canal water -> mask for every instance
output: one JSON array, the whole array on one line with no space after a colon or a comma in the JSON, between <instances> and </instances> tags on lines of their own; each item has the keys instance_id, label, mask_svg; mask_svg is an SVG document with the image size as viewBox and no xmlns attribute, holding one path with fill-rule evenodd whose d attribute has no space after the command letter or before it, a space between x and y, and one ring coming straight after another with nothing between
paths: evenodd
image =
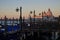
<instances>
[{"instance_id":1,"label":"canal water","mask_svg":"<svg viewBox=\"0 0 60 40\"><path fill-rule=\"evenodd\" d=\"M36 33L31 32L31 35L29 35L29 33L26 34L24 32L23 34L20 34L20 35L23 35L23 37L21 36L20 39L22 40L24 38L24 40L28 39L28 40L33 40L34 39L34 40L38 40L42 38L42 40L45 40L46 39L46 40L50 40L51 39L51 40L57 40L59 36L58 34L59 32L51 32L51 35L50 34L47 34L48 32L46 32L46 34L44 33L41 34L41 33L38 33L38 32ZM16 24L19 24L19 21L17 22L17 21L14 21L14 26L12 26L13 21L7 21L7 24L8 26L7 26L7 32L11 32L13 30L14 31L20 30L22 28L19 25L16 25ZM5 30L4 26L2 26L2 29L0 29L0 34L1 32L3 33ZM2 23L2 25L4 25L4 21L3 21L2 22L0 21L0 25ZM11 36L12 37L16 36L13 34L14 36ZM51 36L49 37L49 35ZM34 39L35 37L36 39ZM44 39L44 38L46 38ZM17 35L17 34L16 34ZM19 35L19 34L18 34ZM27 36L26 36L27 35ZM28 35L29 35L29 36ZM48 35L48 36L47 35ZM14 38L13 38L14 39ZM19 39L19 38L18 39Z\"/></svg>"}]
</instances>

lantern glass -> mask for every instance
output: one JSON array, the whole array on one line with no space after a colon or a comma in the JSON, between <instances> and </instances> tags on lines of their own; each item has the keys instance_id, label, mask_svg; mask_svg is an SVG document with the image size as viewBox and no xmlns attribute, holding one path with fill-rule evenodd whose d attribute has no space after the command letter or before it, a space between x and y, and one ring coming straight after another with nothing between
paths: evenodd
<instances>
[{"instance_id":1,"label":"lantern glass","mask_svg":"<svg viewBox=\"0 0 60 40\"><path fill-rule=\"evenodd\" d=\"M32 11L29 12L32 14Z\"/></svg>"},{"instance_id":2,"label":"lantern glass","mask_svg":"<svg viewBox=\"0 0 60 40\"><path fill-rule=\"evenodd\" d=\"M17 12L20 10L17 8L16 11Z\"/></svg>"}]
</instances>

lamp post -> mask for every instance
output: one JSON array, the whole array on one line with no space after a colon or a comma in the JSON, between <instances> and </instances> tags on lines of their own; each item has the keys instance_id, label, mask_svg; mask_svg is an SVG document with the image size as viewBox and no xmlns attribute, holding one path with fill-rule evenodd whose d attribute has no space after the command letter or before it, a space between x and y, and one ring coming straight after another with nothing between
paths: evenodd
<instances>
[{"instance_id":1,"label":"lamp post","mask_svg":"<svg viewBox=\"0 0 60 40\"><path fill-rule=\"evenodd\" d=\"M35 16L35 10L32 12L31 10L30 14L34 13L33 14L34 20L33 19L34 22L34 26L35 24L35 18L36 14Z\"/></svg>"},{"instance_id":2,"label":"lamp post","mask_svg":"<svg viewBox=\"0 0 60 40\"><path fill-rule=\"evenodd\" d=\"M34 25L35 23L35 15L36 17L35 13L35 9L34 12Z\"/></svg>"},{"instance_id":3,"label":"lamp post","mask_svg":"<svg viewBox=\"0 0 60 40\"><path fill-rule=\"evenodd\" d=\"M21 27L21 31L22 29L22 7L19 8L21 9L17 8L16 10L17 12L20 11L19 23Z\"/></svg>"},{"instance_id":4,"label":"lamp post","mask_svg":"<svg viewBox=\"0 0 60 40\"><path fill-rule=\"evenodd\" d=\"M30 20L30 26L31 28L32 18L31 17L32 11L30 11L30 16L29 14Z\"/></svg>"},{"instance_id":5,"label":"lamp post","mask_svg":"<svg viewBox=\"0 0 60 40\"><path fill-rule=\"evenodd\" d=\"M35 18L36 14L35 16L35 10L33 11L34 21L34 28L35 26Z\"/></svg>"},{"instance_id":6,"label":"lamp post","mask_svg":"<svg viewBox=\"0 0 60 40\"><path fill-rule=\"evenodd\" d=\"M21 29L22 32L22 7L18 8L16 10L17 13L19 10L20 14L19 21L19 25ZM16 34L19 34L19 38L18 39L20 40L20 32Z\"/></svg>"}]
</instances>

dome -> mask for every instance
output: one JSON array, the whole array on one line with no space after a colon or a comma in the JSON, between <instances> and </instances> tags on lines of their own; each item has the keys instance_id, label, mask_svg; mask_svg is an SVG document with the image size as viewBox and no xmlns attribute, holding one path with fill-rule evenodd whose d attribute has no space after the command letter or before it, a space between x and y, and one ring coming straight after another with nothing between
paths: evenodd
<instances>
[{"instance_id":1,"label":"dome","mask_svg":"<svg viewBox=\"0 0 60 40\"><path fill-rule=\"evenodd\" d=\"M50 7L47 12L47 16L50 17L52 16L52 11L51 13Z\"/></svg>"}]
</instances>

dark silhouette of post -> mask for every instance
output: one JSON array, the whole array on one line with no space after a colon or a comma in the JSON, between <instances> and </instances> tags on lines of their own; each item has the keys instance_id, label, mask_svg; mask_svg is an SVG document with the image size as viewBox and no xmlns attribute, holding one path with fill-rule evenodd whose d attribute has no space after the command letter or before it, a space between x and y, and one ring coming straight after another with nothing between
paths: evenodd
<instances>
[{"instance_id":1,"label":"dark silhouette of post","mask_svg":"<svg viewBox=\"0 0 60 40\"><path fill-rule=\"evenodd\" d=\"M42 13L42 23L43 21L43 11Z\"/></svg>"},{"instance_id":2,"label":"dark silhouette of post","mask_svg":"<svg viewBox=\"0 0 60 40\"><path fill-rule=\"evenodd\" d=\"M33 12L33 27L35 27L35 18L36 14L35 16L35 10L32 12L31 10L30 13L31 15Z\"/></svg>"},{"instance_id":3,"label":"dark silhouette of post","mask_svg":"<svg viewBox=\"0 0 60 40\"><path fill-rule=\"evenodd\" d=\"M9 20L11 25L11 18Z\"/></svg>"},{"instance_id":4,"label":"dark silhouette of post","mask_svg":"<svg viewBox=\"0 0 60 40\"><path fill-rule=\"evenodd\" d=\"M38 23L40 23L41 20L39 19ZM42 13L39 13L39 17L41 14Z\"/></svg>"},{"instance_id":5,"label":"dark silhouette of post","mask_svg":"<svg viewBox=\"0 0 60 40\"><path fill-rule=\"evenodd\" d=\"M18 12L19 11L20 12L19 21L19 25L21 29L20 29L22 32L22 7L18 8L15 10ZM19 36L20 37L20 32L19 34L18 32ZM19 37L19 40L21 39Z\"/></svg>"},{"instance_id":6,"label":"dark silhouette of post","mask_svg":"<svg viewBox=\"0 0 60 40\"><path fill-rule=\"evenodd\" d=\"M31 31L31 27L32 21L31 23L32 19L31 21L31 15L29 13L29 24L30 24L29 28Z\"/></svg>"},{"instance_id":7,"label":"dark silhouette of post","mask_svg":"<svg viewBox=\"0 0 60 40\"><path fill-rule=\"evenodd\" d=\"M36 17L35 13L35 9L34 12L34 28L35 26L35 15Z\"/></svg>"},{"instance_id":8,"label":"dark silhouette of post","mask_svg":"<svg viewBox=\"0 0 60 40\"><path fill-rule=\"evenodd\" d=\"M25 17L23 15L22 23L23 29L26 29Z\"/></svg>"},{"instance_id":9,"label":"dark silhouette of post","mask_svg":"<svg viewBox=\"0 0 60 40\"><path fill-rule=\"evenodd\" d=\"M7 33L7 17L5 15L4 19L4 23L5 29L5 33Z\"/></svg>"},{"instance_id":10,"label":"dark silhouette of post","mask_svg":"<svg viewBox=\"0 0 60 40\"><path fill-rule=\"evenodd\" d=\"M60 14L58 18L58 22L60 25Z\"/></svg>"},{"instance_id":11,"label":"dark silhouette of post","mask_svg":"<svg viewBox=\"0 0 60 40\"><path fill-rule=\"evenodd\" d=\"M32 11L30 11L30 16L29 14L30 20L30 28L32 23L32 18L31 17Z\"/></svg>"},{"instance_id":12,"label":"dark silhouette of post","mask_svg":"<svg viewBox=\"0 0 60 40\"><path fill-rule=\"evenodd\" d=\"M25 21L25 17L23 17L23 24Z\"/></svg>"},{"instance_id":13,"label":"dark silhouette of post","mask_svg":"<svg viewBox=\"0 0 60 40\"><path fill-rule=\"evenodd\" d=\"M20 7L20 19L21 29L22 31L22 7Z\"/></svg>"},{"instance_id":14,"label":"dark silhouette of post","mask_svg":"<svg viewBox=\"0 0 60 40\"><path fill-rule=\"evenodd\" d=\"M12 20L13 20L13 23L11 24L14 24L14 16Z\"/></svg>"},{"instance_id":15,"label":"dark silhouette of post","mask_svg":"<svg viewBox=\"0 0 60 40\"><path fill-rule=\"evenodd\" d=\"M1 16L0 23L1 21L0 26L0 31L1 29L2 25L1 27L2 23L2 18Z\"/></svg>"},{"instance_id":16,"label":"dark silhouette of post","mask_svg":"<svg viewBox=\"0 0 60 40\"><path fill-rule=\"evenodd\" d=\"M16 10L17 12L20 11L19 23L22 31L22 8L21 6L19 10L18 7Z\"/></svg>"},{"instance_id":17,"label":"dark silhouette of post","mask_svg":"<svg viewBox=\"0 0 60 40\"><path fill-rule=\"evenodd\" d=\"M14 16L12 19L12 31L15 31L13 30L14 22Z\"/></svg>"},{"instance_id":18,"label":"dark silhouette of post","mask_svg":"<svg viewBox=\"0 0 60 40\"><path fill-rule=\"evenodd\" d=\"M1 26L2 24L2 16L1 18Z\"/></svg>"}]
</instances>

